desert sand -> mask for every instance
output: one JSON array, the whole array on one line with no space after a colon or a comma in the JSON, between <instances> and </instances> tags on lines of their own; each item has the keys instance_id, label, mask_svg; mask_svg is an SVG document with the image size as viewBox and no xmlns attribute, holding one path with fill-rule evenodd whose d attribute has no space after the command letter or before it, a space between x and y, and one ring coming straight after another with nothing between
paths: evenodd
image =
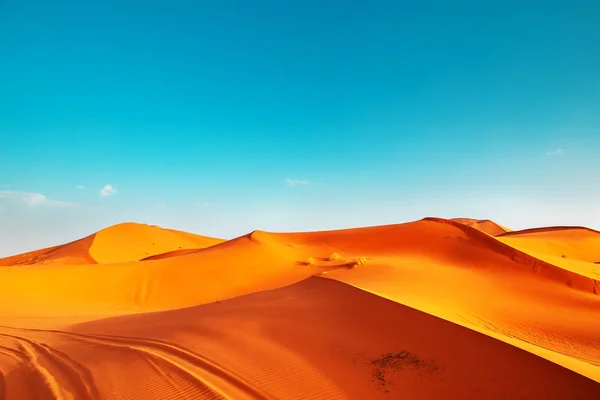
<instances>
[{"instance_id":1,"label":"desert sand","mask_svg":"<svg viewBox=\"0 0 600 400\"><path fill-rule=\"evenodd\" d=\"M488 220L427 218L409 223L342 230L298 233L271 233L258 230L230 241L134 223L118 224L71 243L0 259L0 399L463 399L600 399L600 232L582 227L553 227L514 231Z\"/></svg>"}]
</instances>

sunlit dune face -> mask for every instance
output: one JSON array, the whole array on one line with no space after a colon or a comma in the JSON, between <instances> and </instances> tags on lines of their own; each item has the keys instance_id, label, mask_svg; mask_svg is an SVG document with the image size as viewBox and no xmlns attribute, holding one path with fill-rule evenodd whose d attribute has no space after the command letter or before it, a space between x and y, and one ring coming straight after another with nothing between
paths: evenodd
<instances>
[{"instance_id":1,"label":"sunlit dune face","mask_svg":"<svg viewBox=\"0 0 600 400\"><path fill-rule=\"evenodd\" d=\"M180 250L205 248L223 242L223 240L163 229L159 227L129 223L111 227L98 232L89 250L91 256L98 262L103 264L136 261L157 255Z\"/></svg>"}]
</instances>

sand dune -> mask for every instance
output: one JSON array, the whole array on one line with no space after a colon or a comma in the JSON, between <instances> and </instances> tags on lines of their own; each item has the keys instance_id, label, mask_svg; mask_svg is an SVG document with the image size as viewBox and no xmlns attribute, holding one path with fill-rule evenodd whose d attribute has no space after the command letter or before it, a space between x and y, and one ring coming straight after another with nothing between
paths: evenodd
<instances>
[{"instance_id":1,"label":"sand dune","mask_svg":"<svg viewBox=\"0 0 600 400\"><path fill-rule=\"evenodd\" d=\"M256 232L201 250L185 255L154 260L108 264L82 265L58 265L51 267L33 265L26 268L6 268L1 271L0 288L6 300L0 304L0 312L22 318L37 318L43 316L84 318L88 315L103 316L125 313L171 309L218 301L253 292L287 285L303 279L323 269L315 268L302 268L296 261L303 258L302 251L283 244L272 235L261 232ZM125 256L130 255L128 246L124 246Z\"/></svg>"},{"instance_id":2,"label":"sand dune","mask_svg":"<svg viewBox=\"0 0 600 400\"><path fill-rule=\"evenodd\" d=\"M553 228L531 229L520 231L510 232L497 236L501 241L515 247L540 254L544 254L552 256L587 262L600 262L600 232L586 228L578 227L555 227Z\"/></svg>"},{"instance_id":3,"label":"sand dune","mask_svg":"<svg viewBox=\"0 0 600 400\"><path fill-rule=\"evenodd\" d=\"M453 218L452 221L458 222L472 227L477 229L490 235L495 236L509 232L511 232L509 229L494 222L490 220L479 220L467 218Z\"/></svg>"},{"instance_id":4,"label":"sand dune","mask_svg":"<svg viewBox=\"0 0 600 400\"><path fill-rule=\"evenodd\" d=\"M600 395L600 385L564 368L487 336L334 281L314 277L284 288L253 294L222 302L180 310L116 318L77 325L67 330L31 330L2 328L2 338L21 344L12 350L16 357L45 370L55 383L56 391L75 393L78 398L123 398L127 395L142 398L201 398L221 397L236 399L300 398L321 399L364 398L470 398L476 394L479 398L595 398ZM44 382L32 388L27 385L15 388L23 393L43 394ZM120 363L133 372L132 376L113 366Z\"/></svg>"},{"instance_id":5,"label":"sand dune","mask_svg":"<svg viewBox=\"0 0 600 400\"><path fill-rule=\"evenodd\" d=\"M101 264L135 261L161 254L179 250L200 249L208 247L224 242L224 240L142 224L132 223L122 223L99 231L91 236L70 243L0 259L0 266L28 265L49 263L66 265Z\"/></svg>"},{"instance_id":6,"label":"sand dune","mask_svg":"<svg viewBox=\"0 0 600 400\"><path fill-rule=\"evenodd\" d=\"M258 231L227 241L137 224L119 224L76 242L0 260L0 399L46 398L63 399L364 399L368 398L437 399L600 399L600 286L593 271L600 233L582 228L555 228L510 232L490 221L427 218L412 223L343 230L302 233L271 233ZM497 225L504 232L494 233Z\"/></svg>"},{"instance_id":7,"label":"sand dune","mask_svg":"<svg viewBox=\"0 0 600 400\"><path fill-rule=\"evenodd\" d=\"M95 239L95 234L85 238L63 245L56 246L30 252L24 253L9 257L0 259L0 266L9 266L43 264L78 265L87 264L95 264L96 262L89 253L89 249Z\"/></svg>"},{"instance_id":8,"label":"sand dune","mask_svg":"<svg viewBox=\"0 0 600 400\"><path fill-rule=\"evenodd\" d=\"M600 279L600 232L591 229L580 227L550 227L546 228L531 229L506 233L498 236L499 240L536 258L559 266L564 269L595 279Z\"/></svg>"},{"instance_id":9,"label":"sand dune","mask_svg":"<svg viewBox=\"0 0 600 400\"><path fill-rule=\"evenodd\" d=\"M90 255L99 263L117 263L135 261L155 255L182 249L199 249L209 247L224 242L224 240L213 238L152 226L133 223L124 223L107 228L98 232L89 250Z\"/></svg>"}]
</instances>

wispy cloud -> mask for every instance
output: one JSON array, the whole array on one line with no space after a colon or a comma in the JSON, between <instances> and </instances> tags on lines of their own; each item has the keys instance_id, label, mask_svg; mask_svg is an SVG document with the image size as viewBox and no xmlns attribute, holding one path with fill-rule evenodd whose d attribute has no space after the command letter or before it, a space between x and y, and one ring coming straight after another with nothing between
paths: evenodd
<instances>
[{"instance_id":1,"label":"wispy cloud","mask_svg":"<svg viewBox=\"0 0 600 400\"><path fill-rule=\"evenodd\" d=\"M559 148L558 149L548 152L545 153L546 156L557 156L563 154L563 149Z\"/></svg>"},{"instance_id":2,"label":"wispy cloud","mask_svg":"<svg viewBox=\"0 0 600 400\"><path fill-rule=\"evenodd\" d=\"M286 185L289 186L304 185L308 185L309 183L309 181L305 180L295 180L288 178L286 178L285 181Z\"/></svg>"},{"instance_id":3,"label":"wispy cloud","mask_svg":"<svg viewBox=\"0 0 600 400\"><path fill-rule=\"evenodd\" d=\"M112 186L107 184L102 188L100 190L100 195L104 197L111 196L117 193L117 189Z\"/></svg>"},{"instance_id":4,"label":"wispy cloud","mask_svg":"<svg viewBox=\"0 0 600 400\"><path fill-rule=\"evenodd\" d=\"M75 188L77 189L81 189L79 190L84 189L85 189L85 186L81 185L76 185Z\"/></svg>"},{"instance_id":5,"label":"wispy cloud","mask_svg":"<svg viewBox=\"0 0 600 400\"><path fill-rule=\"evenodd\" d=\"M77 206L77 203L64 202L48 198L44 195L39 193L34 193L4 190L0 192L0 200L3 200L15 202L27 205L33 207L40 207L44 206L49 207L70 207Z\"/></svg>"}]
</instances>

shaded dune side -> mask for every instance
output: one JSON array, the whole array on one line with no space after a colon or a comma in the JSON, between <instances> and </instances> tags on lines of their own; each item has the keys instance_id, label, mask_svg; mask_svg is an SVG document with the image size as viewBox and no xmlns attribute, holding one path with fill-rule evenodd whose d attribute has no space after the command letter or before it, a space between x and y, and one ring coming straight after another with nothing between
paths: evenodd
<instances>
[{"instance_id":1,"label":"shaded dune side","mask_svg":"<svg viewBox=\"0 0 600 400\"><path fill-rule=\"evenodd\" d=\"M531 271L538 275L556 282L561 283L579 290L597 295L600 294L600 281L568 271L547 262L543 261L500 241L490 237L484 233L472 227L452 221L438 218L429 217L422 220L428 221L432 221L444 224L449 224L462 230L472 239L474 244L485 247L497 253L509 258L519 264L526 266Z\"/></svg>"},{"instance_id":2,"label":"shaded dune side","mask_svg":"<svg viewBox=\"0 0 600 400\"><path fill-rule=\"evenodd\" d=\"M220 240L219 242L209 246L213 250L217 249L220 250L225 249L232 246L241 241L247 240L265 245L274 245L273 249L274 249L285 244L278 240L276 235L264 231L256 230L252 232L233 239L228 241ZM140 261L147 261L163 259L203 253L208 248L191 248L189 249L182 249L158 254L141 259Z\"/></svg>"},{"instance_id":3,"label":"shaded dune side","mask_svg":"<svg viewBox=\"0 0 600 400\"><path fill-rule=\"evenodd\" d=\"M583 284L592 280L549 264L536 263L535 258L516 252L493 237L466 226L437 219L427 219L407 224L375 227L357 230L287 236L290 241L301 242L308 246L316 246L320 243L336 249L343 256L367 256L369 262L354 269L340 268L328 271L326 277L339 280L497 338L576 371L600 382L600 352L598 316L599 297L586 290L575 290L568 283L574 279L583 279ZM548 271L558 273L548 277Z\"/></svg>"},{"instance_id":4,"label":"shaded dune side","mask_svg":"<svg viewBox=\"0 0 600 400\"><path fill-rule=\"evenodd\" d=\"M33 260L38 258L62 246L59 245L23 253L18 254L4 258L0 258L0 266L25 265L28 263L32 263Z\"/></svg>"},{"instance_id":5,"label":"shaded dune side","mask_svg":"<svg viewBox=\"0 0 600 400\"><path fill-rule=\"evenodd\" d=\"M177 257L191 254L196 253L202 250L203 249L179 249L181 250L176 250L158 254L151 256L143 258L138 261L146 261L157 260L161 259Z\"/></svg>"},{"instance_id":6,"label":"shaded dune side","mask_svg":"<svg viewBox=\"0 0 600 400\"><path fill-rule=\"evenodd\" d=\"M287 287L253 294L221 302L179 310L114 318L72 326L71 332L87 337L109 336L111 340L124 343L133 340L183 347L188 351L216 361L226 370L248 384L276 398L312 398L316 399L369 398L407 398L415 399L448 398L596 399L600 394L600 385L582 376L522 350L460 326L336 281L313 277ZM86 350L71 343L60 349L84 358Z\"/></svg>"},{"instance_id":7,"label":"shaded dune side","mask_svg":"<svg viewBox=\"0 0 600 400\"><path fill-rule=\"evenodd\" d=\"M499 266L512 272L531 274L587 293L600 294L600 282L592 278L568 271L518 250L475 228L455 221L439 218L429 217L418 221L402 224L329 231L298 233L282 233L272 234L289 245L311 249L313 253L328 255L332 252L341 252L342 256L396 256L400 254L407 256L412 255L435 258L441 261L472 268L483 268L500 273Z\"/></svg>"},{"instance_id":8,"label":"shaded dune side","mask_svg":"<svg viewBox=\"0 0 600 400\"><path fill-rule=\"evenodd\" d=\"M20 254L0 259L0 266L10 266L42 264L81 265L86 264L96 264L96 261L89 255L89 249L95 239L95 233L87 237L62 245L55 246L35 251Z\"/></svg>"},{"instance_id":9,"label":"shaded dune side","mask_svg":"<svg viewBox=\"0 0 600 400\"><path fill-rule=\"evenodd\" d=\"M0 266L8 266L20 264L25 264L43 255L53 251L60 247L60 245L50 247L18 254L4 258L0 258Z\"/></svg>"}]
</instances>

